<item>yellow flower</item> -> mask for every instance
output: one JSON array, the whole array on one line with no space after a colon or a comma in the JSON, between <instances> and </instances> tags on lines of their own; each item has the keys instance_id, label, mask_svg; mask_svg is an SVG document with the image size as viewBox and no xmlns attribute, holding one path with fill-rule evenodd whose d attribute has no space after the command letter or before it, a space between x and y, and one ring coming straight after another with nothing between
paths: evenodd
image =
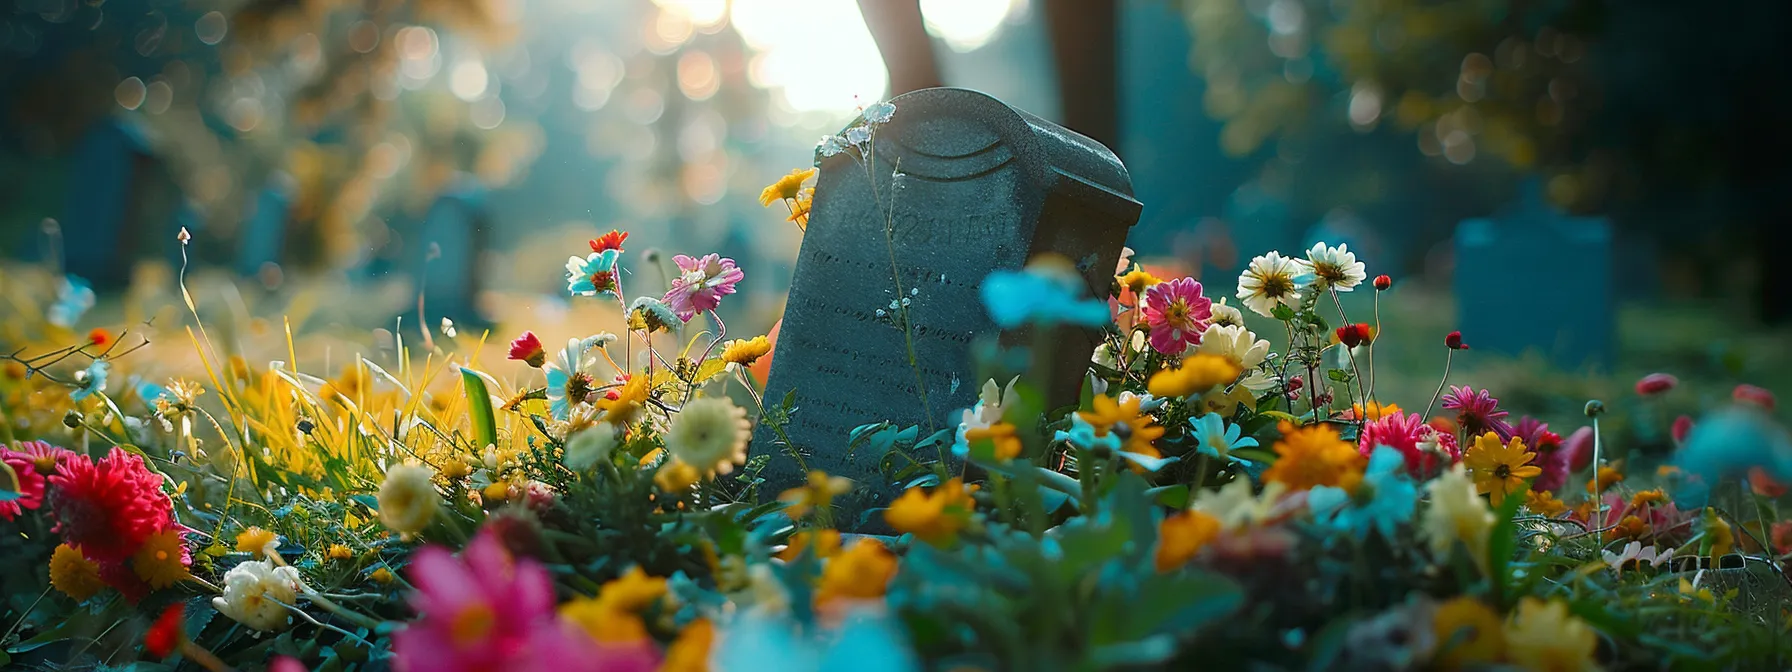
<instances>
[{"instance_id":1,"label":"yellow flower","mask_svg":"<svg viewBox=\"0 0 1792 672\"><path fill-rule=\"evenodd\" d=\"M1597 636L1594 630L1584 622L1570 614L1566 603L1559 600L1545 601L1532 597L1525 597L1520 602L1516 611L1505 626L1504 635L1508 655L1511 662L1524 669L1540 672L1572 672L1597 669L1594 654L1597 644Z\"/></svg>"},{"instance_id":2,"label":"yellow flower","mask_svg":"<svg viewBox=\"0 0 1792 672\"><path fill-rule=\"evenodd\" d=\"M994 459L1005 461L1019 456L1023 448L1023 444L1017 435L1015 425L1005 422L1000 422L986 427L974 427L966 430L965 439L970 443L986 440L992 442ZM1163 428L1154 428L1159 435L1163 432ZM1151 456L1156 457L1156 451L1152 449Z\"/></svg>"},{"instance_id":3,"label":"yellow flower","mask_svg":"<svg viewBox=\"0 0 1792 672\"><path fill-rule=\"evenodd\" d=\"M751 339L739 339L728 342L725 346L721 356L724 362L748 366L771 351L771 345L765 336L758 336Z\"/></svg>"},{"instance_id":4,"label":"yellow flower","mask_svg":"<svg viewBox=\"0 0 1792 672\"><path fill-rule=\"evenodd\" d=\"M613 426L622 427L638 420L650 393L650 382L646 375L633 375L620 387L616 389L618 395L616 399L600 398L595 406L604 413L602 419Z\"/></svg>"},{"instance_id":5,"label":"yellow flower","mask_svg":"<svg viewBox=\"0 0 1792 672\"><path fill-rule=\"evenodd\" d=\"M236 538L236 551L250 553L257 557L261 557L272 553L277 549L279 544L277 535L270 531L252 525L238 534Z\"/></svg>"},{"instance_id":6,"label":"yellow flower","mask_svg":"<svg viewBox=\"0 0 1792 672\"><path fill-rule=\"evenodd\" d=\"M662 465L655 475L654 480L661 490L670 493L680 493L688 489L701 480L702 474L694 467L680 460L673 458Z\"/></svg>"},{"instance_id":7,"label":"yellow flower","mask_svg":"<svg viewBox=\"0 0 1792 672\"><path fill-rule=\"evenodd\" d=\"M618 578L605 583L600 590L598 601L607 606L624 611L639 612L654 604L667 593L667 582L665 578L648 576L639 566L635 566Z\"/></svg>"},{"instance_id":8,"label":"yellow flower","mask_svg":"<svg viewBox=\"0 0 1792 672\"><path fill-rule=\"evenodd\" d=\"M608 644L632 644L645 641L649 637L646 627L640 616L633 612L617 608L598 599L579 597L560 605L559 612L561 618L577 627L597 642Z\"/></svg>"},{"instance_id":9,"label":"yellow flower","mask_svg":"<svg viewBox=\"0 0 1792 672\"><path fill-rule=\"evenodd\" d=\"M1715 564L1721 557L1730 553L1734 550L1735 536L1731 525L1721 517L1716 514L1714 509L1707 507L1704 514L1705 533L1708 537L1710 544L1709 556Z\"/></svg>"},{"instance_id":10,"label":"yellow flower","mask_svg":"<svg viewBox=\"0 0 1792 672\"><path fill-rule=\"evenodd\" d=\"M751 426L744 410L725 398L710 397L688 401L673 418L665 440L668 451L680 460L706 474L727 474L733 471L735 464L745 461Z\"/></svg>"},{"instance_id":11,"label":"yellow flower","mask_svg":"<svg viewBox=\"0 0 1792 672\"><path fill-rule=\"evenodd\" d=\"M778 553L777 557L788 562L796 560L807 549L813 544L813 555L818 558L827 558L838 554L841 550L842 540L840 532L834 529L800 530L789 537L786 548Z\"/></svg>"},{"instance_id":12,"label":"yellow flower","mask_svg":"<svg viewBox=\"0 0 1792 672\"><path fill-rule=\"evenodd\" d=\"M1316 486L1331 486L1351 490L1361 478L1363 466L1361 454L1353 444L1342 440L1336 430L1328 425L1320 424L1297 428L1284 420L1280 426L1284 437L1273 446L1278 459L1261 475L1264 482L1280 482L1292 490L1306 490Z\"/></svg>"},{"instance_id":13,"label":"yellow flower","mask_svg":"<svg viewBox=\"0 0 1792 672\"><path fill-rule=\"evenodd\" d=\"M386 566L381 566L373 571L370 575L369 578L377 583L384 584L391 584L395 579L394 574Z\"/></svg>"},{"instance_id":14,"label":"yellow flower","mask_svg":"<svg viewBox=\"0 0 1792 672\"><path fill-rule=\"evenodd\" d=\"M1158 545L1154 555L1156 570L1161 573L1170 571L1187 563L1203 548L1217 537L1221 526L1219 518L1207 513L1190 510L1168 516L1160 523Z\"/></svg>"},{"instance_id":15,"label":"yellow flower","mask_svg":"<svg viewBox=\"0 0 1792 672\"><path fill-rule=\"evenodd\" d=\"M327 551L327 558L331 560L341 561L353 559L353 552L348 546L340 544L332 544Z\"/></svg>"},{"instance_id":16,"label":"yellow flower","mask_svg":"<svg viewBox=\"0 0 1792 672\"><path fill-rule=\"evenodd\" d=\"M977 488L964 486L961 478L954 478L927 493L920 488L911 488L893 502L884 514L886 522L899 532L912 533L923 540L936 545L948 544L955 539L958 532L968 524L975 507L971 494Z\"/></svg>"},{"instance_id":17,"label":"yellow flower","mask_svg":"<svg viewBox=\"0 0 1792 672\"><path fill-rule=\"evenodd\" d=\"M49 562L49 577L53 587L78 602L86 601L106 586L100 578L98 565L84 556L79 550L65 543L56 547Z\"/></svg>"},{"instance_id":18,"label":"yellow flower","mask_svg":"<svg viewBox=\"0 0 1792 672\"><path fill-rule=\"evenodd\" d=\"M1183 397L1199 394L1234 381L1242 372L1242 367L1225 357L1206 353L1197 353L1184 359L1179 368L1162 370L1154 374L1148 382L1148 391L1155 397Z\"/></svg>"},{"instance_id":19,"label":"yellow flower","mask_svg":"<svg viewBox=\"0 0 1792 672\"><path fill-rule=\"evenodd\" d=\"M803 183L817 174L818 170L814 168L795 169L772 184L764 188L760 196L761 205L768 207L775 201L795 198L801 190Z\"/></svg>"},{"instance_id":20,"label":"yellow flower","mask_svg":"<svg viewBox=\"0 0 1792 672\"><path fill-rule=\"evenodd\" d=\"M1470 555L1478 564L1485 563L1486 548L1494 517L1486 503L1477 493L1475 485L1461 464L1457 464L1427 485L1431 505L1426 508L1421 525L1435 558L1441 560L1448 557L1453 546L1460 541L1466 546Z\"/></svg>"},{"instance_id":21,"label":"yellow flower","mask_svg":"<svg viewBox=\"0 0 1792 672\"><path fill-rule=\"evenodd\" d=\"M1138 269L1127 273L1120 278L1120 284L1136 295L1142 296L1145 290L1161 282L1157 277L1142 269Z\"/></svg>"},{"instance_id":22,"label":"yellow flower","mask_svg":"<svg viewBox=\"0 0 1792 672\"><path fill-rule=\"evenodd\" d=\"M1678 588L1678 592L1689 601L1700 601L1711 603L1715 601L1715 597L1709 588L1698 586L1684 577L1679 579Z\"/></svg>"},{"instance_id":23,"label":"yellow flower","mask_svg":"<svg viewBox=\"0 0 1792 672\"><path fill-rule=\"evenodd\" d=\"M1637 492L1633 497L1630 504L1631 508L1640 508L1652 504L1667 501L1667 496L1661 489L1654 489L1652 490L1646 490Z\"/></svg>"},{"instance_id":24,"label":"yellow flower","mask_svg":"<svg viewBox=\"0 0 1792 672\"><path fill-rule=\"evenodd\" d=\"M1155 425L1154 417L1140 411L1142 399L1136 396L1131 397L1124 402L1119 402L1113 397L1104 394L1093 397L1091 411L1079 411L1078 416L1093 427L1097 436L1105 436L1111 432L1125 440L1121 450L1161 458L1161 454L1152 443L1165 434L1166 429Z\"/></svg>"},{"instance_id":25,"label":"yellow flower","mask_svg":"<svg viewBox=\"0 0 1792 672\"><path fill-rule=\"evenodd\" d=\"M1612 530L1613 537L1636 539L1640 540L1650 535L1651 531L1651 526L1640 517L1635 515L1625 515Z\"/></svg>"},{"instance_id":26,"label":"yellow flower","mask_svg":"<svg viewBox=\"0 0 1792 672\"><path fill-rule=\"evenodd\" d=\"M1358 419L1368 421L1378 420L1384 417L1401 413L1402 409L1395 403L1382 404L1371 400L1366 404L1358 403L1352 405L1353 414Z\"/></svg>"},{"instance_id":27,"label":"yellow flower","mask_svg":"<svg viewBox=\"0 0 1792 672\"><path fill-rule=\"evenodd\" d=\"M675 640L667 647L665 655L658 672L707 672L709 668L709 658L715 635L713 624L706 618L697 618L686 625Z\"/></svg>"},{"instance_id":28,"label":"yellow flower","mask_svg":"<svg viewBox=\"0 0 1792 672\"><path fill-rule=\"evenodd\" d=\"M1444 669L1458 669L1474 665L1498 662L1504 648L1504 635L1500 616L1480 601L1469 597L1458 597L1439 604L1433 614L1433 631L1440 650L1439 663Z\"/></svg>"},{"instance_id":29,"label":"yellow flower","mask_svg":"<svg viewBox=\"0 0 1792 672\"><path fill-rule=\"evenodd\" d=\"M434 471L428 467L416 464L403 464L390 467L377 496L380 520L390 529L397 532L406 539L427 527L432 521L439 505L439 499L432 480Z\"/></svg>"},{"instance_id":30,"label":"yellow flower","mask_svg":"<svg viewBox=\"0 0 1792 672\"><path fill-rule=\"evenodd\" d=\"M1479 492L1490 495L1493 505L1499 506L1507 495L1527 491L1529 487L1525 480L1538 476L1541 472L1540 466L1529 465L1535 454L1528 451L1520 438L1514 437L1502 446L1498 433L1489 432L1477 438L1475 444L1466 451L1462 460L1473 477Z\"/></svg>"},{"instance_id":31,"label":"yellow flower","mask_svg":"<svg viewBox=\"0 0 1792 672\"><path fill-rule=\"evenodd\" d=\"M131 564L133 572L153 589L165 588L185 579L191 574L183 560L184 551L180 532L173 530L168 530L149 536L133 556Z\"/></svg>"},{"instance_id":32,"label":"yellow flower","mask_svg":"<svg viewBox=\"0 0 1792 672\"><path fill-rule=\"evenodd\" d=\"M1232 417L1241 405L1248 405L1254 407L1256 400L1250 389L1245 386L1250 382L1248 378L1246 383L1234 386L1229 393L1224 387L1216 387L1200 396L1198 408L1204 408L1207 413L1219 413L1224 417Z\"/></svg>"},{"instance_id":33,"label":"yellow flower","mask_svg":"<svg viewBox=\"0 0 1792 672\"><path fill-rule=\"evenodd\" d=\"M799 231L806 231L806 226L809 220L813 204L813 188L805 188L798 192L796 196L790 200L791 213L786 219L799 225Z\"/></svg>"},{"instance_id":34,"label":"yellow flower","mask_svg":"<svg viewBox=\"0 0 1792 672\"><path fill-rule=\"evenodd\" d=\"M1601 493L1613 486L1624 481L1626 476L1617 468L1610 466L1602 466L1597 469L1595 479L1590 479L1587 486L1588 493Z\"/></svg>"},{"instance_id":35,"label":"yellow flower","mask_svg":"<svg viewBox=\"0 0 1792 672\"><path fill-rule=\"evenodd\" d=\"M861 538L849 548L829 560L823 570L816 594L816 603L824 603L835 598L866 600L883 597L897 571L897 558L879 542L870 538Z\"/></svg>"},{"instance_id":36,"label":"yellow flower","mask_svg":"<svg viewBox=\"0 0 1792 672\"><path fill-rule=\"evenodd\" d=\"M1526 493L1526 508L1533 514L1551 517L1557 516L1567 510L1567 506L1547 491L1539 491L1533 490Z\"/></svg>"},{"instance_id":37,"label":"yellow flower","mask_svg":"<svg viewBox=\"0 0 1792 672\"><path fill-rule=\"evenodd\" d=\"M813 470L808 473L806 485L786 490L780 494L779 499L787 503L786 514L795 519L803 517L812 509L828 509L834 497L850 492L853 484L851 480L843 477L831 476L820 470Z\"/></svg>"},{"instance_id":38,"label":"yellow flower","mask_svg":"<svg viewBox=\"0 0 1792 672\"><path fill-rule=\"evenodd\" d=\"M1263 524L1280 515L1278 505L1287 488L1280 482L1266 482L1261 493L1256 493L1248 477L1233 480L1217 490L1202 489L1195 496L1191 509L1211 515L1220 521L1222 528L1232 530Z\"/></svg>"}]
</instances>

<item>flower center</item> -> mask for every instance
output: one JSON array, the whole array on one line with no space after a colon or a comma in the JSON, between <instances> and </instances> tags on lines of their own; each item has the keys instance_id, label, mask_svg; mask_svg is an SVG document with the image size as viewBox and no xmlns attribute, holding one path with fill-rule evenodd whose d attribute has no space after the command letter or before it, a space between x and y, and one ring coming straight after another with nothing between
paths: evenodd
<instances>
[{"instance_id":1,"label":"flower center","mask_svg":"<svg viewBox=\"0 0 1792 672\"><path fill-rule=\"evenodd\" d=\"M464 607L455 615L450 624L450 639L457 647L466 648L483 640L495 624L495 615L489 606L483 603L473 603Z\"/></svg>"},{"instance_id":2,"label":"flower center","mask_svg":"<svg viewBox=\"0 0 1792 672\"><path fill-rule=\"evenodd\" d=\"M1166 311L1166 318L1169 323L1176 326L1182 326L1188 322L1189 314L1189 308L1187 302L1181 299L1177 299L1170 304Z\"/></svg>"},{"instance_id":3,"label":"flower center","mask_svg":"<svg viewBox=\"0 0 1792 672\"><path fill-rule=\"evenodd\" d=\"M596 291L600 292L613 291L616 289L615 271L597 271L592 273L590 279Z\"/></svg>"},{"instance_id":4,"label":"flower center","mask_svg":"<svg viewBox=\"0 0 1792 672\"><path fill-rule=\"evenodd\" d=\"M1290 293L1293 288L1293 283L1286 275L1276 274L1265 278L1263 281L1263 293L1269 297L1280 297Z\"/></svg>"},{"instance_id":5,"label":"flower center","mask_svg":"<svg viewBox=\"0 0 1792 672\"><path fill-rule=\"evenodd\" d=\"M1496 478L1504 479L1509 477L1511 474L1511 466L1502 464L1496 467L1493 472Z\"/></svg>"},{"instance_id":6,"label":"flower center","mask_svg":"<svg viewBox=\"0 0 1792 672\"><path fill-rule=\"evenodd\" d=\"M1318 277L1331 282L1337 282L1345 279L1345 275L1342 268L1337 265L1329 263L1314 263L1314 272Z\"/></svg>"},{"instance_id":7,"label":"flower center","mask_svg":"<svg viewBox=\"0 0 1792 672\"><path fill-rule=\"evenodd\" d=\"M579 372L574 372L569 378L566 384L567 397L574 402L582 401L592 392L591 379L589 375Z\"/></svg>"}]
</instances>

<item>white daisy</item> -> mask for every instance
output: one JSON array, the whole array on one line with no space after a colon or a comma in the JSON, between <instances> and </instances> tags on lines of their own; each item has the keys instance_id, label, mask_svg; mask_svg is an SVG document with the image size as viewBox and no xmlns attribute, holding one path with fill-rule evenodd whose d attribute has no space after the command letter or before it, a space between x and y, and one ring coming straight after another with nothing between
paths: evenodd
<instances>
[{"instance_id":1,"label":"white daisy","mask_svg":"<svg viewBox=\"0 0 1792 672\"><path fill-rule=\"evenodd\" d=\"M1265 360L1271 346L1267 340L1257 339L1255 334L1245 327L1213 324L1209 326L1203 333L1197 352L1224 357L1250 373L1241 384L1247 389L1258 392L1273 386L1275 380L1257 368Z\"/></svg>"},{"instance_id":2,"label":"white daisy","mask_svg":"<svg viewBox=\"0 0 1792 672\"><path fill-rule=\"evenodd\" d=\"M1238 284L1237 297L1252 311L1265 317L1273 317L1274 306L1281 304L1293 309L1299 306L1301 299L1301 292L1313 282L1314 276L1300 260L1281 256L1278 252L1272 251L1267 254L1255 257L1240 278Z\"/></svg>"},{"instance_id":3,"label":"white daisy","mask_svg":"<svg viewBox=\"0 0 1792 672\"><path fill-rule=\"evenodd\" d=\"M1314 286L1316 290L1334 289L1345 292L1351 291L1366 278L1365 265L1356 258L1355 254L1349 251L1346 243L1333 247L1328 246L1323 242L1317 242L1307 253L1306 267L1314 276Z\"/></svg>"},{"instance_id":4,"label":"white daisy","mask_svg":"<svg viewBox=\"0 0 1792 672\"><path fill-rule=\"evenodd\" d=\"M1244 327L1243 313L1236 307L1228 305L1226 298L1221 298L1210 306L1211 314L1210 325L1219 325Z\"/></svg>"}]
</instances>

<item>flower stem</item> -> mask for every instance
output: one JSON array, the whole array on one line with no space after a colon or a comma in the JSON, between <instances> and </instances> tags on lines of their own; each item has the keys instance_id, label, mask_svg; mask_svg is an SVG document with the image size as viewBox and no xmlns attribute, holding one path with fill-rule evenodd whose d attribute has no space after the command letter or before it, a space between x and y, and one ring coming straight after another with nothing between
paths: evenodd
<instances>
[{"instance_id":1,"label":"flower stem","mask_svg":"<svg viewBox=\"0 0 1792 672\"><path fill-rule=\"evenodd\" d=\"M1444 388L1447 382L1453 360L1454 349L1448 349L1446 359L1446 367L1442 378L1436 391L1428 404L1422 412L1422 416L1429 416L1431 409L1435 406L1443 388Z\"/></svg>"},{"instance_id":2,"label":"flower stem","mask_svg":"<svg viewBox=\"0 0 1792 672\"><path fill-rule=\"evenodd\" d=\"M1599 545L1603 546L1603 528L1606 518L1606 511L1603 494L1599 482L1602 445L1598 420L1596 415L1592 418L1593 428L1593 454L1592 467L1593 473L1592 482L1593 496L1598 517L1602 529L1598 530L1596 540Z\"/></svg>"},{"instance_id":3,"label":"flower stem","mask_svg":"<svg viewBox=\"0 0 1792 672\"><path fill-rule=\"evenodd\" d=\"M763 403L763 398L749 374L744 369L737 369L736 374L748 392L759 414L760 421L769 423L773 431L785 447L786 451L797 463L800 470L806 475L810 470L799 450L789 438L783 425L782 419L773 420L768 416Z\"/></svg>"}]
</instances>

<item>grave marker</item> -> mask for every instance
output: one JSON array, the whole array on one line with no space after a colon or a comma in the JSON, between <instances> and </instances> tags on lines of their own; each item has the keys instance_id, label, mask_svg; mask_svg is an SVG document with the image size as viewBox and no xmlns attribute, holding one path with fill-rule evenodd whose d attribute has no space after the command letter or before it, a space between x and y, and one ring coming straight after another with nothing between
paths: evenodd
<instances>
[{"instance_id":1,"label":"grave marker","mask_svg":"<svg viewBox=\"0 0 1792 672\"><path fill-rule=\"evenodd\" d=\"M256 276L265 264L282 262L293 198L297 188L296 181L288 174L277 171L269 177L267 185L257 192L244 219L245 225L241 234L237 262L237 271L243 276Z\"/></svg>"},{"instance_id":2,"label":"grave marker","mask_svg":"<svg viewBox=\"0 0 1792 672\"><path fill-rule=\"evenodd\" d=\"M1571 370L1593 367L1609 371L1613 357L1612 232L1607 219L1566 216L1547 203L1539 181L1533 180L1521 187L1521 201L1493 219L1463 220L1456 233L1456 292L1460 329L1472 346L1515 356L1532 349L1540 352L1554 365Z\"/></svg>"},{"instance_id":3,"label":"grave marker","mask_svg":"<svg viewBox=\"0 0 1792 672\"><path fill-rule=\"evenodd\" d=\"M86 132L73 150L65 205L60 222L63 239L62 253L65 270L88 280L98 290L118 289L128 285L135 262L149 251L167 250L174 238L174 213L179 204L178 188L154 156L141 130L129 122L107 116Z\"/></svg>"},{"instance_id":4,"label":"grave marker","mask_svg":"<svg viewBox=\"0 0 1792 672\"><path fill-rule=\"evenodd\" d=\"M862 526L860 517L895 494L877 469L878 455L846 455L849 431L858 426L881 421L940 428L956 426L959 411L973 404L981 383L971 365L972 342L981 335L998 333L981 303L978 288L989 271L1021 268L1031 257L1052 251L1079 262L1093 294L1105 293L1128 229L1140 213L1126 169L1105 146L974 91L939 87L897 97L895 117L876 132L870 171L849 153L821 160L812 217L802 244L765 395L770 406L794 388L799 411L785 429L812 467L851 478L865 486L839 501L844 527L878 529L882 518L870 515ZM1051 399L1073 401L1098 334L1081 333L1059 349L1070 365L1051 367L1057 375L1044 383ZM762 473L772 494L802 481L797 465L777 446L775 434L762 423L756 430L752 453L773 457ZM908 299L918 375L908 360L904 333L891 319L903 299ZM899 270L900 293L892 276L892 255Z\"/></svg>"},{"instance_id":5,"label":"grave marker","mask_svg":"<svg viewBox=\"0 0 1792 672\"><path fill-rule=\"evenodd\" d=\"M474 177L463 175L449 186L437 199L426 215L421 228L416 255L419 289L425 293L425 327L434 329L444 316L464 326L488 326L488 322L477 306L477 295L483 286L480 259L489 231L489 215L484 188Z\"/></svg>"}]
</instances>

